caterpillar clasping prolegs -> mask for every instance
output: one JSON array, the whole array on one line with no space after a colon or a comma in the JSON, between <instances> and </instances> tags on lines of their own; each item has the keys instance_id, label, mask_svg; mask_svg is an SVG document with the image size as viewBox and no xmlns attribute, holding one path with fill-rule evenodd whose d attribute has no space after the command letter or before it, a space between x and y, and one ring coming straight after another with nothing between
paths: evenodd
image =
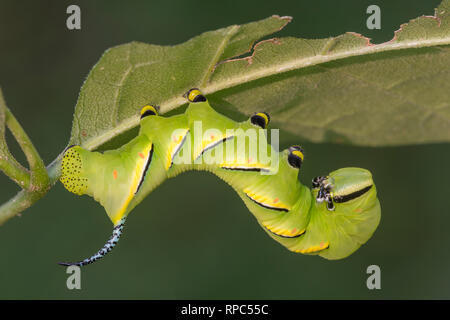
<instances>
[{"instance_id":1,"label":"caterpillar clasping prolegs","mask_svg":"<svg viewBox=\"0 0 450 320\"><path fill-rule=\"evenodd\" d=\"M162 182L187 170L200 170L209 171L225 181L236 191L262 228L274 239L293 252L319 255L328 259L340 259L348 256L369 239L379 224L381 210L371 173L365 169L355 168L343 168L313 179L311 190L299 182L298 175L305 156L301 146L292 146L280 152L267 142L265 132L271 117L265 112L257 112L244 122L236 122L216 112L209 104L206 97L195 87L185 94L189 104L184 114L167 117L159 116L157 106L147 105L141 109L140 128L137 137L121 147L104 153L88 151L79 146L70 146L65 152L62 160L61 181L68 190L79 195L88 194L103 206L114 225L113 234L104 247L91 257L81 261L61 264L82 266L98 260L110 251L118 242L129 212Z\"/></svg>"}]
</instances>

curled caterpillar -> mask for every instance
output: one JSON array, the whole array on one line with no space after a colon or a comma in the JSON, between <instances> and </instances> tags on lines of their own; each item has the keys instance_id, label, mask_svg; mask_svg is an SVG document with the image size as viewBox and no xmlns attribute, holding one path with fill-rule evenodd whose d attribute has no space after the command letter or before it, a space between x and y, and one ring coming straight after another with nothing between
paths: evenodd
<instances>
[{"instance_id":1,"label":"curled caterpillar","mask_svg":"<svg viewBox=\"0 0 450 320\"><path fill-rule=\"evenodd\" d=\"M380 219L381 211L376 189L370 172L360 168L343 168L313 179L311 190L299 181L298 176L304 157L303 149L298 145L279 152L267 142L266 129L270 121L269 115L264 112L255 113L248 121L236 122L214 111L203 94L197 89L191 89L184 95L190 103L184 114L167 117L158 116L158 107L151 105L144 106L141 111L140 130L138 136L118 149L102 153L88 151L79 146L71 146L65 151L62 161L61 181L67 190L79 195L87 194L102 204L114 225L113 234L100 251L83 261L59 264L84 266L98 260L114 248L120 237L127 217L131 210L167 178L171 178L186 170L208 170L232 186L267 234L293 252L318 255L328 259L341 259L351 254L369 239L377 227Z\"/></svg>"}]
</instances>

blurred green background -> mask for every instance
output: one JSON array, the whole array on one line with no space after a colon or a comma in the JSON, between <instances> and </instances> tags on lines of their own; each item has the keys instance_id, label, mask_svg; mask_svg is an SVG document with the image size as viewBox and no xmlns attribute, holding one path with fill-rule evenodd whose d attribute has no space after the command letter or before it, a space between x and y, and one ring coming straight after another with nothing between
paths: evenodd
<instances>
[{"instance_id":1,"label":"blurred green background","mask_svg":"<svg viewBox=\"0 0 450 320\"><path fill-rule=\"evenodd\" d=\"M65 268L57 265L57 261L84 258L95 252L110 235L112 226L101 206L88 197L77 197L65 190L59 182L42 200L19 216L0 227L0 299L116 298L135 299L359 299L450 298L450 219L449 210L450 144L444 144L382 148L371 148L326 144L311 144L281 132L281 148L300 142L307 152L300 179L308 185L312 177L346 166L358 166L372 170L382 205L382 219L379 227L368 243L347 259L336 261L291 253L266 235L234 192L220 180L210 174L190 172L168 181L149 196L130 216L123 238L113 253L100 262L82 269L82 290L67 290ZM0 8L0 81L7 103L32 139L47 165L63 150L69 139L73 111L79 90L89 71L108 47L133 41L165 45L178 44L205 31L261 19L273 14L290 15L295 19L278 35L311 38L329 37L352 31L372 37L375 44L389 40L400 24L423 14L432 15L439 0L353 1L107 1L19 1L1 0ZM82 31L66 30L66 7L71 4L80 4L82 15ZM382 30L366 30L366 7L377 3L382 9ZM367 290L366 267L375 263L381 267L381 290ZM0 174L0 201L5 202L19 190L14 183ZM8 137L11 148L24 164L24 157L13 140Z\"/></svg>"}]
</instances>

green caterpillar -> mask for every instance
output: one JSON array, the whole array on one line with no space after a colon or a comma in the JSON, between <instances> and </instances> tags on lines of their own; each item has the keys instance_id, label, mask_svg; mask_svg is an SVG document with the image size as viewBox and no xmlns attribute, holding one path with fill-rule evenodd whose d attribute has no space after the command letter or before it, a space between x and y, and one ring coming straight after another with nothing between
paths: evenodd
<instances>
[{"instance_id":1,"label":"green caterpillar","mask_svg":"<svg viewBox=\"0 0 450 320\"><path fill-rule=\"evenodd\" d=\"M138 136L120 148L102 153L89 151L77 146L71 146L65 151L62 161L61 181L68 190L78 195L89 194L103 206L114 225L113 235L99 251L89 258L78 262L59 264L83 266L100 259L114 247L119 239L129 212L166 179L190 169L210 171L233 187L268 235L293 252L316 254L328 259L341 259L351 254L369 239L379 224L381 210L371 172L358 168L343 168L313 179L312 190L300 183L298 179L299 170L304 159L303 150L299 145L280 152L268 143L265 131L271 118L264 112L254 114L249 120L238 123L214 111L205 97L198 89L191 89L184 95L190 103L184 114L167 117L159 116L155 106L147 105L141 111L140 130ZM253 144L259 152L270 154L273 161L261 161L250 148ZM199 137L194 133L199 125L207 131ZM251 131L263 131L264 135L250 135ZM227 152L228 157L223 157L223 147Z\"/></svg>"}]
</instances>

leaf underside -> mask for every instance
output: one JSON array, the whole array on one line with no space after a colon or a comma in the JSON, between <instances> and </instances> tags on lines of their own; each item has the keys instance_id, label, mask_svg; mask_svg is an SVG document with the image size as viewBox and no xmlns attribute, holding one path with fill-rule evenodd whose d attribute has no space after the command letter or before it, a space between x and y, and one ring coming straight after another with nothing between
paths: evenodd
<instances>
[{"instance_id":1,"label":"leaf underside","mask_svg":"<svg viewBox=\"0 0 450 320\"><path fill-rule=\"evenodd\" d=\"M291 21L290 17L273 16L263 20L243 25L236 25L204 33L184 43L173 46L160 46L135 42L122 45L107 50L89 74L81 90L75 111L70 144L78 144L92 150L101 146L138 125L140 107L149 103L160 105L162 114L187 103L182 96L191 87L199 87L219 110L236 110L246 115L259 111L269 111L275 125L306 140L316 142L332 142L371 146L401 145L450 141L450 0L444 0L432 16L422 16L402 25L389 42L373 45L369 39L359 34L351 33L324 39L279 38L257 41L280 30Z\"/></svg>"}]
</instances>

